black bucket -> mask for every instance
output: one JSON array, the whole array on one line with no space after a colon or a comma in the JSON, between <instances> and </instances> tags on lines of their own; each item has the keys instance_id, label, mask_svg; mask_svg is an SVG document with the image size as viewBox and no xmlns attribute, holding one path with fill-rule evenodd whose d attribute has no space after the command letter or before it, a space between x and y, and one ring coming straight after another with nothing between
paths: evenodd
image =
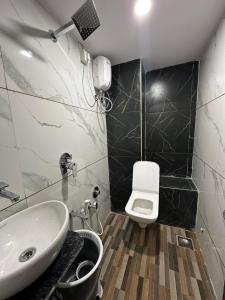
<instances>
[{"instance_id":1,"label":"black bucket","mask_svg":"<svg viewBox=\"0 0 225 300\"><path fill-rule=\"evenodd\" d=\"M87 238L84 238L84 246L77 257L74 262L68 270L61 280L61 282L67 285L68 283L68 287L57 287L57 293L61 296L57 299L70 300L78 299L81 300L95 300L98 293L99 285L100 265L96 270L86 281L76 286L70 286L70 284L79 280L91 272L94 267L95 266L99 256L99 252L97 247L95 243L91 240Z\"/></svg>"}]
</instances>

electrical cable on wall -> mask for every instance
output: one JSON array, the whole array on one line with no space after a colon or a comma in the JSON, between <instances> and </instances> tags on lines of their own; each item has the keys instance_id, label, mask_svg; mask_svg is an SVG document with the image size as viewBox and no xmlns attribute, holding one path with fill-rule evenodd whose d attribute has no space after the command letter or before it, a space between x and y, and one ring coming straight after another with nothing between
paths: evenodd
<instances>
[{"instance_id":1,"label":"electrical cable on wall","mask_svg":"<svg viewBox=\"0 0 225 300\"><path fill-rule=\"evenodd\" d=\"M93 104L90 104L88 100L85 92L84 81L85 69L85 65L83 65L83 69L82 80L82 85L84 97L86 101L86 103L87 103L89 107L93 108L95 105L97 100L96 100L94 95L92 93L93 98L94 100ZM88 78L89 87L91 91L91 94L92 92L90 85L89 77L89 75Z\"/></svg>"},{"instance_id":2,"label":"electrical cable on wall","mask_svg":"<svg viewBox=\"0 0 225 300\"><path fill-rule=\"evenodd\" d=\"M113 106L111 99L110 100L109 95L107 92L108 96L108 97L105 96L105 92L103 91L99 91L99 92L96 96L97 101L100 103L104 111L102 111L103 113L111 111Z\"/></svg>"}]
</instances>

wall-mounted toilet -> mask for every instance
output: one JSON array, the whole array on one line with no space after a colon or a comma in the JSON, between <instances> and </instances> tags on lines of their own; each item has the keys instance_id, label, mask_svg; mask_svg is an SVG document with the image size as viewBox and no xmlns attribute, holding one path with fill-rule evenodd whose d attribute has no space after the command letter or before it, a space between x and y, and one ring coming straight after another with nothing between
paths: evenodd
<instances>
[{"instance_id":1,"label":"wall-mounted toilet","mask_svg":"<svg viewBox=\"0 0 225 300\"><path fill-rule=\"evenodd\" d=\"M141 228L145 228L149 224L153 223L157 220L158 216L159 204L159 191L160 169L158 163L147 161L139 161L134 164L133 168L133 172L132 193L130 197L126 206L125 210L128 216L133 220L137 222Z\"/></svg>"}]
</instances>

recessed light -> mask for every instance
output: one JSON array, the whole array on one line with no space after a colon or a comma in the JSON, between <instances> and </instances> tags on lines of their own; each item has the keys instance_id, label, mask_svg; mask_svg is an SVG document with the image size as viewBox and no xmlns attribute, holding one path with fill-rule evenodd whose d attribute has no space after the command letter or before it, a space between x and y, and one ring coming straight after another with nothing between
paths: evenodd
<instances>
[{"instance_id":1,"label":"recessed light","mask_svg":"<svg viewBox=\"0 0 225 300\"><path fill-rule=\"evenodd\" d=\"M147 14L150 10L152 5L151 0L137 0L136 4L135 5L135 9L134 7L135 13L139 16L143 16Z\"/></svg>"},{"instance_id":2,"label":"recessed light","mask_svg":"<svg viewBox=\"0 0 225 300\"><path fill-rule=\"evenodd\" d=\"M32 52L28 50L21 50L20 53L24 56L28 58L32 58L33 56Z\"/></svg>"}]
</instances>

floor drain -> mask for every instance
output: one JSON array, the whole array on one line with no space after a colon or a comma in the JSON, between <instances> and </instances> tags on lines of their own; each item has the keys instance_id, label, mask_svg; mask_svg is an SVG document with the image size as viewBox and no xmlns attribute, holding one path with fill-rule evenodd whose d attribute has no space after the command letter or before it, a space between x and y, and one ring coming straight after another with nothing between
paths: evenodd
<instances>
[{"instance_id":1,"label":"floor drain","mask_svg":"<svg viewBox=\"0 0 225 300\"><path fill-rule=\"evenodd\" d=\"M177 246L178 246L191 249L193 250L194 249L193 244L193 243L192 239L177 235L176 236L177 242Z\"/></svg>"},{"instance_id":2,"label":"floor drain","mask_svg":"<svg viewBox=\"0 0 225 300\"><path fill-rule=\"evenodd\" d=\"M19 262L25 262L29 260L34 256L36 252L36 248L32 248L34 247L30 248L29 248L22 252L19 257Z\"/></svg>"}]
</instances>

